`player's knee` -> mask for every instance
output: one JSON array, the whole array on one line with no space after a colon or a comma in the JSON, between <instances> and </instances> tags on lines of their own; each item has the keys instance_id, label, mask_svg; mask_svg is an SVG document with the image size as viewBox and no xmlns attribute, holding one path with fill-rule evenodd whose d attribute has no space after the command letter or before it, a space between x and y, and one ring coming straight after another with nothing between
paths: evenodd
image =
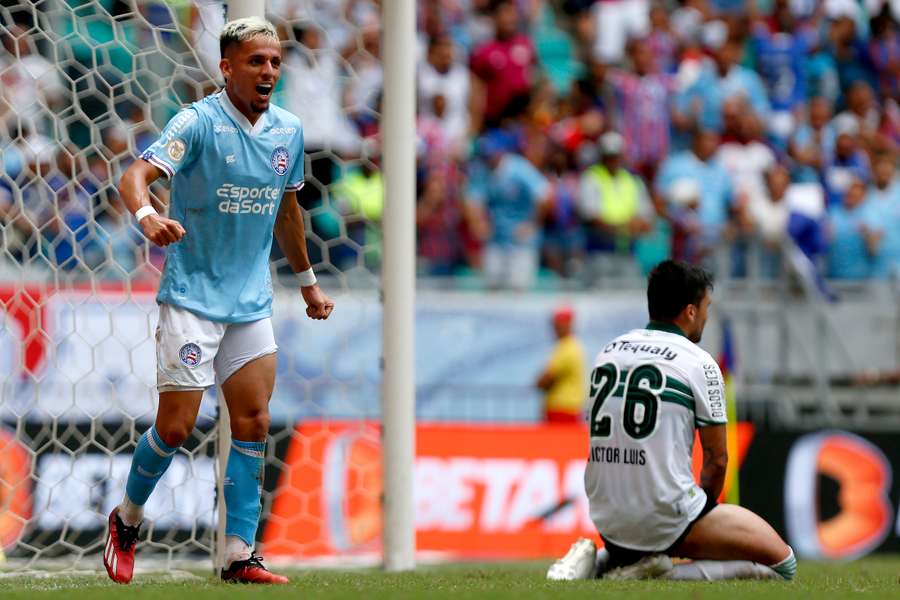
<instances>
[{"instance_id":1,"label":"player's knee","mask_svg":"<svg viewBox=\"0 0 900 600\"><path fill-rule=\"evenodd\" d=\"M159 436L166 445L172 448L176 448L182 446L189 436L193 428L191 424L176 422L173 423L156 423L155 427Z\"/></svg>"},{"instance_id":2,"label":"player's knee","mask_svg":"<svg viewBox=\"0 0 900 600\"><path fill-rule=\"evenodd\" d=\"M752 540L751 544L755 551L755 556L754 561L769 566L777 564L785 560L791 553L791 549L774 530L769 527L766 530L758 530L754 532L748 531L743 535L743 539Z\"/></svg>"},{"instance_id":3,"label":"player's knee","mask_svg":"<svg viewBox=\"0 0 900 600\"><path fill-rule=\"evenodd\" d=\"M232 420L232 433L235 438L245 441L257 441L264 440L268 434L270 423L270 416L268 410L258 410L236 418Z\"/></svg>"}]
</instances>

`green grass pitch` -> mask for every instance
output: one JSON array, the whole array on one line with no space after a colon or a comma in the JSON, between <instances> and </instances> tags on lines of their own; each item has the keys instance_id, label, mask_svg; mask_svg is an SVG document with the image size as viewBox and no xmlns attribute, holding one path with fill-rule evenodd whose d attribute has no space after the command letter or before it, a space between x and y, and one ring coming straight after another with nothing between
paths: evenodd
<instances>
[{"instance_id":1,"label":"green grass pitch","mask_svg":"<svg viewBox=\"0 0 900 600\"><path fill-rule=\"evenodd\" d=\"M175 582L162 575L137 575L131 586L116 586L103 575L58 576L50 578L0 577L0 598L37 600L46 598L76 600L133 599L137 600L274 599L364 599L444 598L458 600L462 598L522 599L527 598L601 599L610 598L682 600L733 599L762 600L816 598L900 598L900 556L879 556L848 563L825 563L801 562L796 582L715 582L677 583L657 581L643 582L547 582L543 577L549 562L486 564L459 564L423 567L413 573L387 574L375 570L335 571L287 571L293 582L288 586L273 588L225 585L205 574Z\"/></svg>"}]
</instances>

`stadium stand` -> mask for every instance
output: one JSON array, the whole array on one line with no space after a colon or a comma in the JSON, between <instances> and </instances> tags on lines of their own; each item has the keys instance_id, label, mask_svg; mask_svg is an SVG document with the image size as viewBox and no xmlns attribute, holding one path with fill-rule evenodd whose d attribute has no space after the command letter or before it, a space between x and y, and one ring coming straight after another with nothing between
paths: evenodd
<instances>
[{"instance_id":1,"label":"stadium stand","mask_svg":"<svg viewBox=\"0 0 900 600\"><path fill-rule=\"evenodd\" d=\"M895 176L900 129L897 77L900 60L900 18L887 1L772 2L590 0L423 0L419 2L418 252L421 275L481 285L501 246L519 258L520 281L485 278L492 287L595 287L611 274L640 274L667 254L701 263L725 243L733 276L746 271L747 244L761 245L765 275L781 270L780 246L789 239L810 259L823 277L842 279L888 278L900 267L900 183ZM51 268L74 279L89 275L110 279L153 280L163 258L143 243L124 215L111 184L179 106L214 89L221 2L142 2L136 12L122 1L5 3L0 8L0 138L3 142L0 215L4 235L3 270ZM378 113L382 82L379 11L371 0L269 3L269 12L285 40L286 58L278 102L305 118L309 171L316 183L305 189L301 202L311 211L315 258L333 272L378 268L380 204ZM621 136L621 174L611 173L602 164L611 156L600 140L613 131ZM155 35L170 39L180 60L144 51ZM162 94L146 85L144 71L153 70L167 85ZM180 47L175 30L186 32L195 52ZM98 124L102 139L91 139Z\"/></svg>"}]
</instances>

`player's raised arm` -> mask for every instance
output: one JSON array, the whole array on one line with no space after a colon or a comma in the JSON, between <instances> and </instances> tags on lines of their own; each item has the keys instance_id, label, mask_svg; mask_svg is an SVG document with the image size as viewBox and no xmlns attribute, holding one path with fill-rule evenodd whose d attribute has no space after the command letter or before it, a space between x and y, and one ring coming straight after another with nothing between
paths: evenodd
<instances>
[{"instance_id":1,"label":"player's raised arm","mask_svg":"<svg viewBox=\"0 0 900 600\"><path fill-rule=\"evenodd\" d=\"M165 246L181 239L186 232L181 224L174 220L159 215L151 204L149 189L150 184L163 175L162 171L157 167L143 160L136 160L128 168L121 178L118 191L128 210L132 213L142 226L144 234L150 241L159 246Z\"/></svg>"},{"instance_id":2,"label":"player's raised arm","mask_svg":"<svg viewBox=\"0 0 900 600\"><path fill-rule=\"evenodd\" d=\"M290 191L285 193L281 203L274 227L274 234L293 271L300 277L301 293L307 305L307 315L314 319L327 319L335 306L330 298L320 289L315 279L308 256L306 242L304 221L295 192Z\"/></svg>"}]
</instances>

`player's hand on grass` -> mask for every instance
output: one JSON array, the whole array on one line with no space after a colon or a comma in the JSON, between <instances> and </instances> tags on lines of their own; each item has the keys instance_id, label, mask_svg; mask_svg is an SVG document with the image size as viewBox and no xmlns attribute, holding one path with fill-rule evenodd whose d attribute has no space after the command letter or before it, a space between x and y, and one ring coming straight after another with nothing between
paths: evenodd
<instances>
[{"instance_id":1,"label":"player's hand on grass","mask_svg":"<svg viewBox=\"0 0 900 600\"><path fill-rule=\"evenodd\" d=\"M140 221L144 234L150 241L159 246L163 247L178 241L185 235L185 231L182 225L177 221L162 216L157 214L152 214L146 216Z\"/></svg>"},{"instance_id":2,"label":"player's hand on grass","mask_svg":"<svg viewBox=\"0 0 900 600\"><path fill-rule=\"evenodd\" d=\"M301 294L307 306L306 313L309 318L320 320L327 319L333 310L334 304L332 300L319 288L318 283L310 286L301 287Z\"/></svg>"}]
</instances>

